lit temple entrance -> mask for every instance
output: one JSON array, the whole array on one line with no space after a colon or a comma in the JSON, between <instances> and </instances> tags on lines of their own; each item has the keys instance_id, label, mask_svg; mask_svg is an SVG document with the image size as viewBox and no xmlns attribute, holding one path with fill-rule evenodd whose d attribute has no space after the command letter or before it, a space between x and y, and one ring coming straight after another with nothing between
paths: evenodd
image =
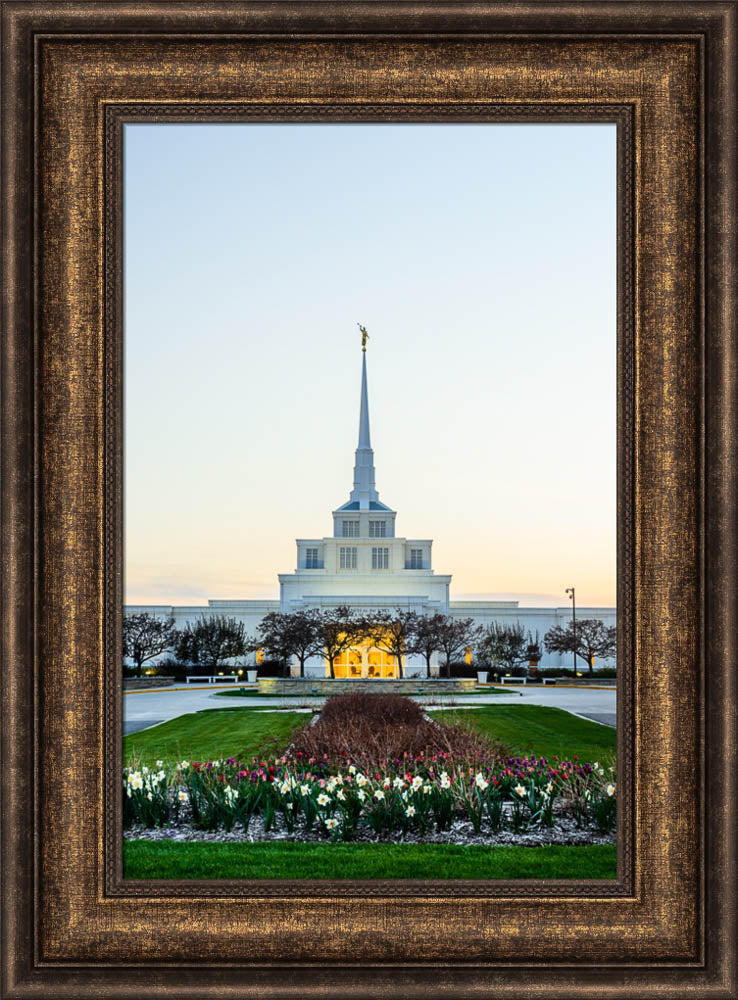
<instances>
[{"instance_id":1,"label":"lit temple entrance","mask_svg":"<svg viewBox=\"0 0 738 1000\"><path fill-rule=\"evenodd\" d=\"M396 657L365 642L359 646L353 647L334 659L334 674L336 678L393 678L397 676L397 670ZM326 677L330 676L329 666L326 661Z\"/></svg>"}]
</instances>

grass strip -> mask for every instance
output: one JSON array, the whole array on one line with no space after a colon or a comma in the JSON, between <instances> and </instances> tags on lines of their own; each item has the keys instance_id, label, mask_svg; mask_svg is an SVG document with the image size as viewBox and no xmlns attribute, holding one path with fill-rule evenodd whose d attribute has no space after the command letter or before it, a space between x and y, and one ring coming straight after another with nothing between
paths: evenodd
<instances>
[{"instance_id":1,"label":"grass strip","mask_svg":"<svg viewBox=\"0 0 738 1000\"><path fill-rule=\"evenodd\" d=\"M303 712L265 713L255 708L225 707L217 709L209 709L180 716L162 724L124 737L124 760L129 765L133 760L150 764L159 759L169 763L174 763L183 759L204 761L234 757L246 760L259 753L264 743L274 737L282 738L286 747L295 728L304 724L307 717Z\"/></svg>"},{"instance_id":2,"label":"grass strip","mask_svg":"<svg viewBox=\"0 0 738 1000\"><path fill-rule=\"evenodd\" d=\"M287 842L243 843L211 843L134 840L124 842L124 877L132 879L535 879L612 879L616 877L616 845L561 846L549 845L535 848L503 845L471 846L436 844L313 844Z\"/></svg>"},{"instance_id":3,"label":"grass strip","mask_svg":"<svg viewBox=\"0 0 738 1000\"><path fill-rule=\"evenodd\" d=\"M616 750L616 729L575 716L560 708L523 704L481 706L458 712L451 710L441 713L434 713L434 718L458 721L463 724L465 720L483 732L511 747L516 755L531 753L553 760L554 756L571 760L576 754L580 761L599 761L613 758Z\"/></svg>"}]
</instances>

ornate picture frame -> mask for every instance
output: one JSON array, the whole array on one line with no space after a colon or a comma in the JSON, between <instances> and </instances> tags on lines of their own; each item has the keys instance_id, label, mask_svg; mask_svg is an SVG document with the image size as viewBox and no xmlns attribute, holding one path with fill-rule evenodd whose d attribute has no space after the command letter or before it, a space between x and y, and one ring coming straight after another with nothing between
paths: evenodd
<instances>
[{"instance_id":1,"label":"ornate picture frame","mask_svg":"<svg viewBox=\"0 0 738 1000\"><path fill-rule=\"evenodd\" d=\"M541 5L372 3L114 4L3 3L3 109L4 233L2 493L3 587L3 997L274 996L735 996L735 809L730 755L735 736L736 465L735 196L735 3ZM131 883L121 878L120 839L121 380L121 128L130 120L287 120L616 121L619 139L619 787L618 879L609 882L212 883Z\"/></svg>"}]
</instances>

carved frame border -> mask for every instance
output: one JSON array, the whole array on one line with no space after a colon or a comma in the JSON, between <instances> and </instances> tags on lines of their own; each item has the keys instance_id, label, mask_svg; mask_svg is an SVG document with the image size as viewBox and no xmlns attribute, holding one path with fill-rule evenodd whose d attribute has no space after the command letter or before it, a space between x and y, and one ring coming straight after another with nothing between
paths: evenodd
<instances>
[{"instance_id":1,"label":"carved frame border","mask_svg":"<svg viewBox=\"0 0 738 1000\"><path fill-rule=\"evenodd\" d=\"M3 166L7 193L4 203L2 580L3 622L3 987L6 997L159 996L611 996L735 996L735 810L729 754L735 735L736 460L735 225L735 5L731 3L526 5L304 2L300 4L3 4ZM632 522L618 539L633 561L633 728L633 863L621 867L619 895L567 895L494 892L364 896L196 896L117 895L115 866L106 868L104 746L116 724L104 710L105 643L114 632L109 585L119 543L106 501L116 466L115 409L104 402L105 364L111 362L110 303L115 301L115 278L105 266L105 107L178 101L259 103L257 94L228 91L241 74L268 104L378 104L547 102L630 106L635 117ZM651 780L644 754L662 752L662 785ZM315 55L329 44L337 60L326 64ZM74 774L93 809L67 784ZM630 393L626 364L620 392Z\"/></svg>"}]
</instances>

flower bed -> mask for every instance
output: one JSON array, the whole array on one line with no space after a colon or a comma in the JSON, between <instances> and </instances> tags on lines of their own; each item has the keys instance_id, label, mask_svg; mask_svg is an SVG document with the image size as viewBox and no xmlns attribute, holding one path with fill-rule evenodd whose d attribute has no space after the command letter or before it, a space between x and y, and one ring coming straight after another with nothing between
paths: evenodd
<instances>
[{"instance_id":1,"label":"flower bed","mask_svg":"<svg viewBox=\"0 0 738 1000\"><path fill-rule=\"evenodd\" d=\"M300 758L298 750L296 758L254 759L248 763L236 761L182 762L175 767L132 767L124 770L124 828L183 826L201 831L223 831L247 838L256 826L261 837L276 831L296 839L319 838L348 841L356 839L437 838L464 823L475 836L509 834L520 837L564 824L609 835L615 827L616 793L612 767L595 763L549 760L535 756L465 760L454 759L449 753L401 755L371 770L344 757L339 766L327 758Z\"/></svg>"}]
</instances>

